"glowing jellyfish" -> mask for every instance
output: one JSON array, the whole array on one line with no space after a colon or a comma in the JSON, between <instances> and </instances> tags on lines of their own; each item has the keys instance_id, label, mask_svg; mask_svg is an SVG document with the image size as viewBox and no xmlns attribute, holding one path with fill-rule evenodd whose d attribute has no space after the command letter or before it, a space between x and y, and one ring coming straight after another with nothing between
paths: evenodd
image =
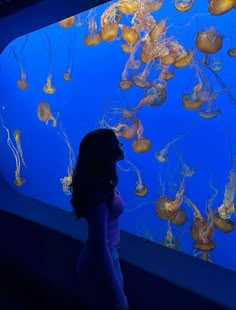
<instances>
[{"instance_id":1,"label":"glowing jellyfish","mask_svg":"<svg viewBox=\"0 0 236 310\"><path fill-rule=\"evenodd\" d=\"M153 86L146 88L146 90L145 97L139 101L139 107L144 106L148 106L157 107L161 105L165 102L166 98L166 93L165 88L160 88Z\"/></svg>"},{"instance_id":2,"label":"glowing jellyfish","mask_svg":"<svg viewBox=\"0 0 236 310\"><path fill-rule=\"evenodd\" d=\"M146 2L145 8L147 12L152 12L156 11L160 9L163 3L163 0L150 0Z\"/></svg>"},{"instance_id":3,"label":"glowing jellyfish","mask_svg":"<svg viewBox=\"0 0 236 310\"><path fill-rule=\"evenodd\" d=\"M135 44L130 45L131 49L130 58L129 56L128 64L128 68L134 70L135 70L139 69L141 65L141 61L136 59L134 58L136 57L134 57L137 50L141 42L139 41Z\"/></svg>"},{"instance_id":4,"label":"glowing jellyfish","mask_svg":"<svg viewBox=\"0 0 236 310\"><path fill-rule=\"evenodd\" d=\"M225 187L224 198L223 202L216 210L214 214L214 226L224 233L229 232L231 232L234 228L234 222L230 219L232 214L235 213L234 200L235 195L236 175L236 171L234 166L235 164L235 158L234 161L233 166L229 172L228 181Z\"/></svg>"},{"instance_id":5,"label":"glowing jellyfish","mask_svg":"<svg viewBox=\"0 0 236 310\"><path fill-rule=\"evenodd\" d=\"M194 168L189 166L189 165L184 162L183 162L181 166L182 166L181 169L181 174L185 177L192 177L195 172Z\"/></svg>"},{"instance_id":6,"label":"glowing jellyfish","mask_svg":"<svg viewBox=\"0 0 236 310\"><path fill-rule=\"evenodd\" d=\"M218 60L214 60L210 66L213 71L217 72L221 71L224 67L224 63L223 62Z\"/></svg>"},{"instance_id":7,"label":"glowing jellyfish","mask_svg":"<svg viewBox=\"0 0 236 310\"><path fill-rule=\"evenodd\" d=\"M159 77L162 81L163 80L167 81L173 78L175 74L173 73L175 72L171 71L162 70L160 73Z\"/></svg>"},{"instance_id":8,"label":"glowing jellyfish","mask_svg":"<svg viewBox=\"0 0 236 310\"><path fill-rule=\"evenodd\" d=\"M45 32L46 41L47 39L48 49L48 72L46 82L44 86L43 87L43 91L47 94L53 94L56 90L56 88L54 84L53 86L52 79L52 65L53 55L52 44L51 40Z\"/></svg>"},{"instance_id":9,"label":"glowing jellyfish","mask_svg":"<svg viewBox=\"0 0 236 310\"><path fill-rule=\"evenodd\" d=\"M101 39L108 42L113 40L117 37L119 26L119 21L120 21L122 17L122 13L121 12L116 6L116 4L111 4L103 13L101 17L101 28L100 33Z\"/></svg>"},{"instance_id":10,"label":"glowing jellyfish","mask_svg":"<svg viewBox=\"0 0 236 310\"><path fill-rule=\"evenodd\" d=\"M227 52L228 56L231 57L236 57L236 48L230 48Z\"/></svg>"},{"instance_id":11,"label":"glowing jellyfish","mask_svg":"<svg viewBox=\"0 0 236 310\"><path fill-rule=\"evenodd\" d=\"M234 0L210 0L209 6L208 9L211 14L216 16L224 14L230 10L236 5L236 1Z\"/></svg>"},{"instance_id":12,"label":"glowing jellyfish","mask_svg":"<svg viewBox=\"0 0 236 310\"><path fill-rule=\"evenodd\" d=\"M126 25L124 25L123 24L122 29L121 35L124 40L128 43L132 44L133 43L137 43L139 40L139 33L133 28Z\"/></svg>"},{"instance_id":13,"label":"glowing jellyfish","mask_svg":"<svg viewBox=\"0 0 236 310\"><path fill-rule=\"evenodd\" d=\"M101 29L100 31L100 35L102 39L103 40L107 42L114 40L117 36L119 27L119 24L114 22L112 23L104 24Z\"/></svg>"},{"instance_id":14,"label":"glowing jellyfish","mask_svg":"<svg viewBox=\"0 0 236 310\"><path fill-rule=\"evenodd\" d=\"M207 104L207 106L203 109L199 110L198 113L201 118L208 119L212 119L216 118L219 114L220 113L220 109L215 108L212 104Z\"/></svg>"},{"instance_id":15,"label":"glowing jellyfish","mask_svg":"<svg viewBox=\"0 0 236 310\"><path fill-rule=\"evenodd\" d=\"M19 68L20 72L20 77L17 81L17 84L20 89L25 90L27 89L29 85L28 84L26 78L26 73L23 67L22 62L20 58L22 57L23 51L28 40L28 36L26 36L22 47L19 56L17 55L16 51L16 47L14 46L12 47L12 51L15 59Z\"/></svg>"},{"instance_id":16,"label":"glowing jellyfish","mask_svg":"<svg viewBox=\"0 0 236 310\"><path fill-rule=\"evenodd\" d=\"M27 167L24 160L23 151L21 145L21 134L19 129L15 129L13 134L14 136L15 141L16 143L17 149L21 159L22 163L25 167Z\"/></svg>"},{"instance_id":17,"label":"glowing jellyfish","mask_svg":"<svg viewBox=\"0 0 236 310\"><path fill-rule=\"evenodd\" d=\"M203 100L198 99L196 95L192 94L186 94L182 95L182 104L185 109L193 111L194 110L196 110L200 108L203 102L201 101Z\"/></svg>"},{"instance_id":18,"label":"glowing jellyfish","mask_svg":"<svg viewBox=\"0 0 236 310\"><path fill-rule=\"evenodd\" d=\"M96 9L94 8L90 10L87 16L86 21L88 25L89 34L85 35L85 36L83 39L85 45L90 46L94 46L101 42L101 38L100 33L97 32L97 28L96 13Z\"/></svg>"},{"instance_id":19,"label":"glowing jellyfish","mask_svg":"<svg viewBox=\"0 0 236 310\"><path fill-rule=\"evenodd\" d=\"M49 120L52 120L53 122L52 126L55 127L56 127L57 123L57 121L53 115L52 115L50 107L48 102L40 102L37 109L37 115L40 121L45 122L47 126Z\"/></svg>"},{"instance_id":20,"label":"glowing jellyfish","mask_svg":"<svg viewBox=\"0 0 236 310\"><path fill-rule=\"evenodd\" d=\"M175 196L175 199L167 196L162 196L157 200L155 204L156 208L156 215L163 219L171 220L175 218L177 216L178 210L183 201L184 190L185 188L184 181L184 177L183 179L180 183L180 187Z\"/></svg>"},{"instance_id":21,"label":"glowing jellyfish","mask_svg":"<svg viewBox=\"0 0 236 310\"><path fill-rule=\"evenodd\" d=\"M172 222L168 221L167 231L165 236L164 237L161 241L160 244L172 249L178 249L180 244L179 245L179 240L175 237L174 237L171 227L171 223Z\"/></svg>"},{"instance_id":22,"label":"glowing jellyfish","mask_svg":"<svg viewBox=\"0 0 236 310\"><path fill-rule=\"evenodd\" d=\"M135 0L118 0L120 1L116 2L116 5L123 14L134 14L138 7L137 1Z\"/></svg>"},{"instance_id":23,"label":"glowing jellyfish","mask_svg":"<svg viewBox=\"0 0 236 310\"><path fill-rule=\"evenodd\" d=\"M5 126L3 122L2 116L0 115L2 126L6 131L7 135L7 143L10 149L11 150L15 160L16 167L15 172L15 176L14 181L13 181L16 186L20 186L25 183L25 179L20 175L21 163L21 157L18 150L14 145L10 137L9 129L6 127Z\"/></svg>"},{"instance_id":24,"label":"glowing jellyfish","mask_svg":"<svg viewBox=\"0 0 236 310\"><path fill-rule=\"evenodd\" d=\"M185 12L192 8L192 7L194 4L194 0L174 0L174 4L176 9L177 10L181 12Z\"/></svg>"},{"instance_id":25,"label":"glowing jellyfish","mask_svg":"<svg viewBox=\"0 0 236 310\"><path fill-rule=\"evenodd\" d=\"M213 54L217 52L221 49L223 42L223 36L218 33L217 32L214 26L211 27L202 32L198 32L197 34L195 43L198 49L204 53L205 53L205 56L203 60L202 61L203 65L207 63L207 59L209 54Z\"/></svg>"},{"instance_id":26,"label":"glowing jellyfish","mask_svg":"<svg viewBox=\"0 0 236 310\"><path fill-rule=\"evenodd\" d=\"M168 159L168 154L169 148L179 141L183 136L183 134L182 134L177 137L176 137L168 142L160 151L156 151L155 153L155 157L159 162L163 163L167 161Z\"/></svg>"},{"instance_id":27,"label":"glowing jellyfish","mask_svg":"<svg viewBox=\"0 0 236 310\"><path fill-rule=\"evenodd\" d=\"M63 140L66 144L68 148L68 162L67 175L64 177L59 179L62 184L62 188L64 193L68 195L72 194L71 193L70 188L72 181L73 169L75 161L75 158L73 150L69 140L68 138L60 123L60 128L61 134L59 131L58 133L59 135Z\"/></svg>"},{"instance_id":28,"label":"glowing jellyfish","mask_svg":"<svg viewBox=\"0 0 236 310\"><path fill-rule=\"evenodd\" d=\"M139 129L140 123L139 119L135 118L132 122L132 123L129 127L127 124L123 123L121 123L116 126L111 126L110 128L114 130L115 134L118 136L120 136L126 139L130 139L134 137L137 133Z\"/></svg>"},{"instance_id":29,"label":"glowing jellyfish","mask_svg":"<svg viewBox=\"0 0 236 310\"><path fill-rule=\"evenodd\" d=\"M59 25L63 28L69 28L73 25L75 20L75 16L71 16L69 17L64 19L58 22Z\"/></svg>"},{"instance_id":30,"label":"glowing jellyfish","mask_svg":"<svg viewBox=\"0 0 236 310\"><path fill-rule=\"evenodd\" d=\"M192 50L191 50L187 52L183 52L180 56L179 55L176 59L173 64L175 68L183 68L187 66L192 62L193 52Z\"/></svg>"},{"instance_id":31,"label":"glowing jellyfish","mask_svg":"<svg viewBox=\"0 0 236 310\"><path fill-rule=\"evenodd\" d=\"M143 132L143 127L140 121L139 126L137 133L137 137L134 141L133 139L131 146L134 151L134 152L139 153L143 153L149 151L151 147L151 143L150 139L147 138L142 136Z\"/></svg>"},{"instance_id":32,"label":"glowing jellyfish","mask_svg":"<svg viewBox=\"0 0 236 310\"><path fill-rule=\"evenodd\" d=\"M161 64L164 65L170 65L175 63L176 62L176 58L177 54L176 52L170 52L170 53L161 58Z\"/></svg>"}]
</instances>

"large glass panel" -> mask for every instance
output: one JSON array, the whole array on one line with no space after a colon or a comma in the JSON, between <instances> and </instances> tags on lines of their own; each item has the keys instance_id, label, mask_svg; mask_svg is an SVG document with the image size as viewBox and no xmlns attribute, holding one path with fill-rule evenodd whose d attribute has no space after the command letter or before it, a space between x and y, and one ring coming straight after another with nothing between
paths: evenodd
<instances>
[{"instance_id":1,"label":"large glass panel","mask_svg":"<svg viewBox=\"0 0 236 310\"><path fill-rule=\"evenodd\" d=\"M235 270L236 253L234 249L235 231L235 183L236 173L235 160L236 78L235 74L236 62L236 15L234 1L225 1L223 6L220 1L162 1L120 0L95 8L14 40L3 52L0 59L0 72L1 94L0 109L1 173L14 188L24 194L71 212L69 186L80 140L87 132L99 127L108 127L113 129L124 144L126 159L118 165L119 179L119 189L126 203L126 209L121 219L121 228L128 232Z\"/></svg>"}]
</instances>

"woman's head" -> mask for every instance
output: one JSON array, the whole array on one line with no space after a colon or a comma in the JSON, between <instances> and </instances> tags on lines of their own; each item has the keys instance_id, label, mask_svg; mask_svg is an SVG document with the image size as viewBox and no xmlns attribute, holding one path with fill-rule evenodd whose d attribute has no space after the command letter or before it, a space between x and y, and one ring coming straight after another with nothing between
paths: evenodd
<instances>
[{"instance_id":1,"label":"woman's head","mask_svg":"<svg viewBox=\"0 0 236 310\"><path fill-rule=\"evenodd\" d=\"M114 189L118 181L116 170L116 162L120 160L124 159L124 153L120 143L112 130L108 129L97 129L86 134L83 138L80 144L78 157L75 169L73 174L71 188L72 186L72 197L71 202L78 217L84 216L86 212L86 204L93 194L101 191L103 195L108 202L112 200Z\"/></svg>"}]
</instances>

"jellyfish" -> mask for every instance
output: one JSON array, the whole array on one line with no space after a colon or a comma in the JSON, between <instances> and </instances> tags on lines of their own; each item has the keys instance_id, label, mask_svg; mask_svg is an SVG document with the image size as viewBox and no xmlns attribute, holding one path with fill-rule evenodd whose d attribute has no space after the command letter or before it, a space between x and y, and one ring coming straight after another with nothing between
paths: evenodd
<instances>
[{"instance_id":1,"label":"jellyfish","mask_svg":"<svg viewBox=\"0 0 236 310\"><path fill-rule=\"evenodd\" d=\"M140 170L130 161L126 160L126 162L130 165L131 169L135 172L137 176L137 180L136 185L134 191L136 196L143 197L147 194L148 190L146 186L143 182L142 179Z\"/></svg>"},{"instance_id":2,"label":"jellyfish","mask_svg":"<svg viewBox=\"0 0 236 310\"><path fill-rule=\"evenodd\" d=\"M203 64L207 64L208 55L211 54L213 54L217 52L221 49L223 42L223 36L218 33L217 32L214 26L213 26L208 29L204 30L206 31L198 32L197 34L195 43L198 49L204 53L205 53L205 56L203 60L202 61Z\"/></svg>"},{"instance_id":3,"label":"jellyfish","mask_svg":"<svg viewBox=\"0 0 236 310\"><path fill-rule=\"evenodd\" d=\"M45 122L47 126L49 120L52 120L53 122L52 126L55 127L57 126L57 122L56 118L52 115L49 103L42 101L44 102L40 102L37 109L37 115L40 121Z\"/></svg>"},{"instance_id":4,"label":"jellyfish","mask_svg":"<svg viewBox=\"0 0 236 310\"><path fill-rule=\"evenodd\" d=\"M217 15L216 16L224 14L230 10L236 5L236 1L234 0L210 0L209 3L208 11L213 15Z\"/></svg>"},{"instance_id":5,"label":"jellyfish","mask_svg":"<svg viewBox=\"0 0 236 310\"><path fill-rule=\"evenodd\" d=\"M158 22L153 25L152 29L149 34L151 40L154 41L158 39L164 32L165 34L166 28L166 19L162 19Z\"/></svg>"},{"instance_id":6,"label":"jellyfish","mask_svg":"<svg viewBox=\"0 0 236 310\"><path fill-rule=\"evenodd\" d=\"M183 134L182 134L178 136L168 142L165 146L165 147L160 150L161 151L156 151L155 153L155 157L159 162L163 163L167 161L168 160L168 156L167 154L169 150L169 148L175 144L177 142L183 137Z\"/></svg>"},{"instance_id":7,"label":"jellyfish","mask_svg":"<svg viewBox=\"0 0 236 310\"><path fill-rule=\"evenodd\" d=\"M121 12L117 6L117 3L113 3L104 11L101 17L101 28L100 33L101 39L108 42L114 40L117 36L119 27L119 23L122 17L122 13Z\"/></svg>"},{"instance_id":8,"label":"jellyfish","mask_svg":"<svg viewBox=\"0 0 236 310\"><path fill-rule=\"evenodd\" d=\"M178 208L177 213L174 218L173 218L170 220L172 224L177 225L175 226L180 226L184 225L187 221L187 215L185 210L181 208Z\"/></svg>"},{"instance_id":9,"label":"jellyfish","mask_svg":"<svg viewBox=\"0 0 236 310\"><path fill-rule=\"evenodd\" d=\"M139 87L141 88L145 88L145 87L149 86L150 83L147 80L147 76L150 70L152 62L151 61L146 64L144 69L141 74L135 75L133 75L132 79L134 84Z\"/></svg>"},{"instance_id":10,"label":"jellyfish","mask_svg":"<svg viewBox=\"0 0 236 310\"><path fill-rule=\"evenodd\" d=\"M16 186L20 186L24 184L25 183L25 179L20 175L21 163L21 157L18 150L14 145L10 137L9 129L6 127L5 126L3 122L2 116L0 115L2 126L6 131L7 135L7 143L10 149L11 150L15 160L16 167L15 172L15 176L14 181L13 181Z\"/></svg>"},{"instance_id":11,"label":"jellyfish","mask_svg":"<svg viewBox=\"0 0 236 310\"><path fill-rule=\"evenodd\" d=\"M89 34L86 35L83 39L85 45L90 46L94 46L101 42L101 37L99 32L97 32L97 28L96 13L96 8L92 8L94 9L89 10L89 12L86 19L87 25L88 23Z\"/></svg>"},{"instance_id":12,"label":"jellyfish","mask_svg":"<svg viewBox=\"0 0 236 310\"><path fill-rule=\"evenodd\" d=\"M212 238L214 234L214 230L213 223L214 225L213 211L210 207L206 206L206 218L203 218L199 210L195 204L190 200L186 197L184 197L184 201L185 201L187 205L193 209L194 220L193 224L190 228L190 234L191 236L194 241L194 248L201 251L210 251L216 247L216 245Z\"/></svg>"},{"instance_id":13,"label":"jellyfish","mask_svg":"<svg viewBox=\"0 0 236 310\"><path fill-rule=\"evenodd\" d=\"M231 232L234 228L234 223L231 219L231 214L235 213L234 200L235 195L236 177L236 173L235 164L236 160L234 157L234 161L232 167L229 172L228 181L225 187L224 197L223 202L215 211L214 216L214 226L220 230L221 231L227 233L227 232Z\"/></svg>"},{"instance_id":14,"label":"jellyfish","mask_svg":"<svg viewBox=\"0 0 236 310\"><path fill-rule=\"evenodd\" d=\"M164 237L161 241L160 244L172 249L178 249L180 245L179 242L179 240L175 237L174 237L171 227L171 223L172 222L168 221L167 231L165 236Z\"/></svg>"},{"instance_id":15,"label":"jellyfish","mask_svg":"<svg viewBox=\"0 0 236 310\"><path fill-rule=\"evenodd\" d=\"M136 60L134 56L137 50L140 45L141 41L139 41L135 44L130 44L131 52L130 51L130 56L128 62L128 68L132 70L137 70L141 66L141 62L140 60Z\"/></svg>"},{"instance_id":16,"label":"jellyfish","mask_svg":"<svg viewBox=\"0 0 236 310\"><path fill-rule=\"evenodd\" d=\"M148 106L157 107L161 105L165 102L166 98L166 92L165 88L161 87L160 88L160 83L159 85L153 86L148 87L146 90L145 97L139 101L139 107L144 106Z\"/></svg>"},{"instance_id":17,"label":"jellyfish","mask_svg":"<svg viewBox=\"0 0 236 310\"><path fill-rule=\"evenodd\" d=\"M228 49L227 53L229 57L234 57L235 59L236 55L236 48L232 48Z\"/></svg>"},{"instance_id":18,"label":"jellyfish","mask_svg":"<svg viewBox=\"0 0 236 310\"><path fill-rule=\"evenodd\" d=\"M155 242L155 238L150 228L146 223L136 222L136 229L138 234L142 237L143 237L148 240L151 241Z\"/></svg>"},{"instance_id":19,"label":"jellyfish","mask_svg":"<svg viewBox=\"0 0 236 310\"><path fill-rule=\"evenodd\" d=\"M137 1L135 0L118 0L118 2L116 2L116 5L120 11L124 14L134 14L134 13L137 9Z\"/></svg>"},{"instance_id":20,"label":"jellyfish","mask_svg":"<svg viewBox=\"0 0 236 310\"><path fill-rule=\"evenodd\" d=\"M84 23L83 18L82 20L82 15L83 14L79 13L75 15L74 25L78 27L82 26Z\"/></svg>"},{"instance_id":21,"label":"jellyfish","mask_svg":"<svg viewBox=\"0 0 236 310\"><path fill-rule=\"evenodd\" d=\"M62 187L63 191L66 195L70 195L71 193L70 188L72 181L73 169L75 161L75 158L73 150L68 137L63 129L61 124L60 123L60 128L61 134L59 131L58 133L59 135L67 145L68 149L68 162L67 175L62 178L60 178L60 182L62 183Z\"/></svg>"},{"instance_id":22,"label":"jellyfish","mask_svg":"<svg viewBox=\"0 0 236 310\"><path fill-rule=\"evenodd\" d=\"M198 113L201 118L208 119L212 119L216 118L219 114L220 113L220 109L219 108L215 108L213 104L211 103L207 103L207 105L202 109L198 111Z\"/></svg>"},{"instance_id":23,"label":"jellyfish","mask_svg":"<svg viewBox=\"0 0 236 310\"><path fill-rule=\"evenodd\" d=\"M43 91L47 94L54 94L56 90L55 84L54 86L52 83L52 58L53 54L52 47L52 43L50 39L46 33L45 31L45 34L48 46L48 56L49 60L48 67L48 72L45 85L43 87Z\"/></svg>"},{"instance_id":24,"label":"jellyfish","mask_svg":"<svg viewBox=\"0 0 236 310\"><path fill-rule=\"evenodd\" d=\"M193 7L194 3L194 0L174 0L174 4L176 9L177 10L181 12L185 12L189 10Z\"/></svg>"},{"instance_id":25,"label":"jellyfish","mask_svg":"<svg viewBox=\"0 0 236 310\"><path fill-rule=\"evenodd\" d=\"M155 205L156 209L156 213L160 218L170 220L174 219L177 216L178 210L183 201L183 198L185 186L185 182L184 177L180 183L179 190L176 192L175 199L167 196L162 196L157 200Z\"/></svg>"},{"instance_id":26,"label":"jellyfish","mask_svg":"<svg viewBox=\"0 0 236 310\"><path fill-rule=\"evenodd\" d=\"M27 42L28 42L28 36L25 36L25 40L21 49L21 51L18 56L16 52L16 47L14 46L12 47L12 51L15 59L18 65L20 72L20 77L17 81L17 84L20 89L25 90L27 89L29 85L28 84L26 78L26 73L23 67L22 62L20 58L22 57L23 51Z\"/></svg>"},{"instance_id":27,"label":"jellyfish","mask_svg":"<svg viewBox=\"0 0 236 310\"><path fill-rule=\"evenodd\" d=\"M150 0L145 3L145 8L147 12L152 12L156 11L160 9L163 3L163 0Z\"/></svg>"},{"instance_id":28,"label":"jellyfish","mask_svg":"<svg viewBox=\"0 0 236 310\"><path fill-rule=\"evenodd\" d=\"M18 152L18 153L20 156L22 163L25 167L27 167L24 160L23 151L21 145L21 134L19 129L15 129L13 134L14 136L14 137L16 144Z\"/></svg>"},{"instance_id":29,"label":"jellyfish","mask_svg":"<svg viewBox=\"0 0 236 310\"><path fill-rule=\"evenodd\" d=\"M194 94L183 94L182 97L182 104L184 108L191 111L196 110L200 108L202 104L203 103L201 99L197 99L199 98L193 93Z\"/></svg>"},{"instance_id":30,"label":"jellyfish","mask_svg":"<svg viewBox=\"0 0 236 310\"><path fill-rule=\"evenodd\" d=\"M142 136L143 132L143 127L140 121L139 123L139 127L137 133L137 137L134 141L133 139L131 146L134 151L134 152L139 153L143 153L149 151L151 147L151 143L150 139Z\"/></svg>"},{"instance_id":31,"label":"jellyfish","mask_svg":"<svg viewBox=\"0 0 236 310\"><path fill-rule=\"evenodd\" d=\"M189 165L184 162L183 162L181 166L182 166L181 169L181 174L185 177L189 177L193 176L193 175L195 172L194 168L189 166Z\"/></svg>"},{"instance_id":32,"label":"jellyfish","mask_svg":"<svg viewBox=\"0 0 236 310\"><path fill-rule=\"evenodd\" d=\"M129 127L128 125L124 123L120 123L116 126L110 126L110 128L114 130L115 134L118 136L120 136L126 139L130 139L134 137L137 133L139 129L140 123L139 119L138 118L134 118L136 119L133 119L132 123Z\"/></svg>"},{"instance_id":33,"label":"jellyfish","mask_svg":"<svg viewBox=\"0 0 236 310\"><path fill-rule=\"evenodd\" d=\"M66 81L71 81L72 79L72 69L74 58L74 49L75 40L74 35L71 35L69 39L69 42L67 42L67 64L65 72L63 72L63 79Z\"/></svg>"},{"instance_id":34,"label":"jellyfish","mask_svg":"<svg viewBox=\"0 0 236 310\"><path fill-rule=\"evenodd\" d=\"M63 28L69 28L73 25L75 20L75 16L71 16L69 17L64 19L58 22L59 26L61 26Z\"/></svg>"},{"instance_id":35,"label":"jellyfish","mask_svg":"<svg viewBox=\"0 0 236 310\"><path fill-rule=\"evenodd\" d=\"M136 43L138 42L140 38L139 37L139 33L133 28L126 25L123 25L122 28L121 35L122 37L126 42L131 44Z\"/></svg>"}]
</instances>

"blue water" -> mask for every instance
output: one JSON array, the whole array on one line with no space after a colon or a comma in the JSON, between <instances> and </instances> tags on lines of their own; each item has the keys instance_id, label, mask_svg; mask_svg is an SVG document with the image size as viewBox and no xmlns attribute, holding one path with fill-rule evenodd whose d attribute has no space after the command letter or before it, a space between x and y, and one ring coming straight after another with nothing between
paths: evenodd
<instances>
[{"instance_id":1,"label":"blue water","mask_svg":"<svg viewBox=\"0 0 236 310\"><path fill-rule=\"evenodd\" d=\"M119 81L129 55L121 50L120 45L122 41L120 31L117 38L111 42L100 42L97 46L89 47L84 44L83 39L88 32L87 11L76 17L82 20L84 24L65 29L56 24L18 38L6 47L0 58L0 78L1 92L0 111L1 115L0 132L1 154L0 171L12 187L26 195L71 212L70 197L64 192L60 179L68 176L68 167L74 166L73 153L76 158L80 139L89 131L101 126L105 122L114 127L121 121L122 108L134 108L145 95L145 90L134 85L128 90L119 89ZM194 169L194 175L185 179L185 194L199 209L204 217L207 202L213 193L210 184L218 191L212 206L214 210L222 204L231 166L230 158L235 152L236 135L235 130L236 108L235 102L236 94L236 58L230 58L227 54L227 50L236 46L236 11L232 10L221 16L213 16L208 13L208 1L198 1L191 10L181 13L176 10L172 1L164 1L160 10L151 14L157 21L166 17L167 34L174 37L187 50L194 48L194 55L192 64L182 69L172 68L176 75L166 85L167 99L160 107L143 106L135 115L141 120L144 130L143 135L151 140L152 146L148 152L140 154L134 152L131 147L131 141L120 138L124 144L127 159L140 171L143 182L148 188L146 197L137 197L134 192L137 179L137 175L127 162L120 163L118 170L119 176L119 189L126 203L126 209L121 219L121 228L126 231L160 243L166 235L169 221L158 218L155 211L155 202L162 195L174 197L183 178L181 171L184 163ZM198 65L207 77L217 95L213 105L222 112L216 118L207 120L200 117L197 111L185 110L181 103L181 96L185 93L190 93L196 83L194 64ZM218 78L207 68L201 65L204 54L196 49L195 40L198 31L203 31L213 25L224 38L223 45L219 52L209 56L209 67L216 61L223 63L223 69L217 73ZM236 253L234 249L235 231L225 234L215 229L214 240L218 246L209 254L212 262L235 270ZM175 239L174 246L179 250L191 255L196 254L189 231L193 221L193 212L184 201L181 207L187 212L188 220L182 227L170 226ZM13 132L16 128L20 130L20 141L26 168L21 161L20 174L26 181L22 186L15 186L13 182L16 165L14 154L18 154L12 146L16 148ZM46 123L38 119L37 110L39 103L45 101L49 103L52 115L57 120L57 126L53 128L51 119ZM168 162L159 163L153 154L177 137L181 138L168 149ZM52 83L57 87L54 94L45 94L42 89L50 69L50 58L51 62ZM16 82L20 77L20 63L23 67L29 87L25 90L20 89ZM72 62L72 79L69 83L63 79L63 73L67 67L68 60ZM156 61L148 76L149 82L158 77L159 61ZM99 24L101 15L108 5L97 7L95 19ZM119 23L130 25L132 16L128 15ZM136 73L143 71L144 64ZM11 140L7 140L7 129ZM67 141L63 136L63 131L67 136ZM224 84L219 83L219 77ZM232 220L236 221L233 213Z\"/></svg>"}]
</instances>

